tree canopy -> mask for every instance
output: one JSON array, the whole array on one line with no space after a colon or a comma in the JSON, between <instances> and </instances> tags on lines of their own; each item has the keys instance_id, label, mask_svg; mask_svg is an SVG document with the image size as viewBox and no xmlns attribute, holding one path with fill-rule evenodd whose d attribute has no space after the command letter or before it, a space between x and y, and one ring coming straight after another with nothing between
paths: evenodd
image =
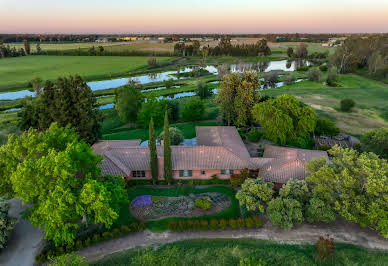
<instances>
[{"instance_id":1,"label":"tree canopy","mask_svg":"<svg viewBox=\"0 0 388 266\"><path fill-rule=\"evenodd\" d=\"M259 123L264 128L264 132L267 138L275 142L283 144L287 142L308 136L308 134L312 133L315 127L316 115L313 109L299 101L294 96L286 95L282 95L274 99L270 99L267 101L256 104L253 108L252 114L255 121Z\"/></svg>"},{"instance_id":2,"label":"tree canopy","mask_svg":"<svg viewBox=\"0 0 388 266\"><path fill-rule=\"evenodd\" d=\"M8 240L9 237L11 233L14 228L16 221L16 219L9 216L9 210L10 206L9 204L4 202L5 201L0 201L0 250L1 250L6 247Z\"/></svg>"},{"instance_id":3,"label":"tree canopy","mask_svg":"<svg viewBox=\"0 0 388 266\"><path fill-rule=\"evenodd\" d=\"M365 151L373 152L379 155L383 158L388 159L388 128L382 128L378 129L375 129L368 132L364 134L361 138L362 149Z\"/></svg>"},{"instance_id":4,"label":"tree canopy","mask_svg":"<svg viewBox=\"0 0 388 266\"><path fill-rule=\"evenodd\" d=\"M120 117L122 121L127 122L136 122L138 113L141 109L143 101L143 96L141 92L141 86L133 82L125 86L116 88L115 91L115 109L117 110Z\"/></svg>"},{"instance_id":5,"label":"tree canopy","mask_svg":"<svg viewBox=\"0 0 388 266\"><path fill-rule=\"evenodd\" d=\"M379 231L384 237L388 237L388 162L384 159L379 158L376 154L370 153L360 153L355 150L341 148L335 145L328 153L334 158L328 164L324 159L311 161L306 165L309 173L307 180L311 187L314 194L318 195L324 201L327 206L332 206L337 213L347 220Z\"/></svg>"},{"instance_id":6,"label":"tree canopy","mask_svg":"<svg viewBox=\"0 0 388 266\"><path fill-rule=\"evenodd\" d=\"M233 123L238 126L246 126L250 124L252 120L252 115L251 111L254 104L258 102L261 96L258 90L260 87L260 81L256 72L249 71L241 75L237 73L228 74L224 76L220 86L220 88L216 97L216 101L220 107L225 119L228 121L228 124Z\"/></svg>"},{"instance_id":7,"label":"tree canopy","mask_svg":"<svg viewBox=\"0 0 388 266\"><path fill-rule=\"evenodd\" d=\"M153 97L147 98L147 101L143 104L141 109L137 117L137 126L143 128L148 128L148 127L152 117L153 119L155 124L155 128L159 128L163 126L164 116L165 113L168 109L168 105L166 100L159 100Z\"/></svg>"},{"instance_id":8,"label":"tree canopy","mask_svg":"<svg viewBox=\"0 0 388 266\"><path fill-rule=\"evenodd\" d=\"M26 211L26 216L34 225L44 229L46 238L53 240L55 244L59 245L73 242L78 228L82 223L103 224L108 227L117 219L120 208L127 199L122 179L118 177L100 177L100 170L98 166L103 158L94 155L89 145L84 142L78 140L78 136L74 130L69 128L60 128L54 123L47 131L41 132L31 129L19 136L11 135L7 144L0 147L0 196L9 198L14 197L20 198L24 204L28 203L32 206Z\"/></svg>"},{"instance_id":9,"label":"tree canopy","mask_svg":"<svg viewBox=\"0 0 388 266\"><path fill-rule=\"evenodd\" d=\"M187 121L197 121L202 119L205 110L205 106L203 101L202 101L200 97L192 97L185 103L182 115L184 120Z\"/></svg>"},{"instance_id":10,"label":"tree canopy","mask_svg":"<svg viewBox=\"0 0 388 266\"><path fill-rule=\"evenodd\" d=\"M88 85L84 82L80 76L71 76L67 78L58 78L56 82L46 81L44 87L37 90L38 98L25 101L24 107L19 114L21 130L25 130L31 127L41 130L48 129L53 121L62 127L69 125L79 134L80 138L91 144L95 142L101 134L100 130L102 118L100 112L97 108L96 99Z\"/></svg>"},{"instance_id":11,"label":"tree canopy","mask_svg":"<svg viewBox=\"0 0 388 266\"><path fill-rule=\"evenodd\" d=\"M169 131L170 143L172 145L177 145L181 144L184 140L184 137L181 131L176 127L169 127ZM158 138L159 141L162 141L164 138L164 129L160 134Z\"/></svg>"},{"instance_id":12,"label":"tree canopy","mask_svg":"<svg viewBox=\"0 0 388 266\"><path fill-rule=\"evenodd\" d=\"M274 192L272 183L266 182L260 179L255 179L247 178L241 186L241 190L237 192L236 197L239 201L241 206L243 206L249 211L258 211L264 214L266 205L272 198Z\"/></svg>"}]
</instances>

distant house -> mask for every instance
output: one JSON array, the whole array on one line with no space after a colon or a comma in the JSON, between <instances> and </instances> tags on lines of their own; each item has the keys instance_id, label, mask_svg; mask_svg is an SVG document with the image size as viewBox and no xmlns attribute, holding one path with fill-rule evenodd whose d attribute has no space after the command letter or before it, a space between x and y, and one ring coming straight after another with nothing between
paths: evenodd
<instances>
[{"instance_id":1,"label":"distant house","mask_svg":"<svg viewBox=\"0 0 388 266\"><path fill-rule=\"evenodd\" d=\"M197 146L172 146L173 179L209 179L215 176L220 179L229 179L232 174L238 174L246 168L255 172L264 180L280 185L291 179L302 179L306 178L305 163L323 156L328 162L328 154L324 151L308 150L266 145L263 157L251 157L235 127L216 126L212 127L196 127L197 141ZM94 152L104 157L101 167L103 174L121 175L127 179L151 179L149 148L140 146L140 140L120 140L118 141L102 141L93 145ZM157 146L159 170L159 178L163 180L163 146Z\"/></svg>"}]
</instances>

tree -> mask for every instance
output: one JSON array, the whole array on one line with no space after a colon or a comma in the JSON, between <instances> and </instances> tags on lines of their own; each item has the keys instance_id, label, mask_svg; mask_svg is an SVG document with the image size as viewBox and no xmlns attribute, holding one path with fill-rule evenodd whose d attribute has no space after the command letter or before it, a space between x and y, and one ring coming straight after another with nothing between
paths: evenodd
<instances>
[{"instance_id":1,"label":"tree","mask_svg":"<svg viewBox=\"0 0 388 266\"><path fill-rule=\"evenodd\" d=\"M291 198L296 200L300 203L301 203L302 208L309 200L310 196L310 192L308 188L307 184L305 180L293 180L291 179L281 188L279 192L279 196L283 198Z\"/></svg>"},{"instance_id":2,"label":"tree","mask_svg":"<svg viewBox=\"0 0 388 266\"><path fill-rule=\"evenodd\" d=\"M326 206L332 206L335 211L345 219L352 222L358 223L362 226L367 226L380 232L384 237L388 237L388 207L387 203L388 185L388 162L384 159L379 158L376 154L370 153L361 153L352 149L345 149L335 146L329 152L333 159L328 163L323 159L315 160L307 163L308 176L307 180L311 188L313 193L323 200Z\"/></svg>"},{"instance_id":3,"label":"tree","mask_svg":"<svg viewBox=\"0 0 388 266\"><path fill-rule=\"evenodd\" d=\"M16 219L9 216L9 210L10 206L9 204L4 202L5 201L1 201L0 204L0 250L4 249L7 245L8 239L11 233L14 228L16 221Z\"/></svg>"},{"instance_id":4,"label":"tree","mask_svg":"<svg viewBox=\"0 0 388 266\"><path fill-rule=\"evenodd\" d=\"M307 72L307 76L308 80L312 81L319 82L321 78L321 73L319 69L317 68L312 68Z\"/></svg>"},{"instance_id":5,"label":"tree","mask_svg":"<svg viewBox=\"0 0 388 266\"><path fill-rule=\"evenodd\" d=\"M216 101L220 107L225 119L228 121L228 126L232 122L238 126L245 126L251 123L252 117L251 111L253 106L261 97L257 90L260 88L260 82L257 73L249 71L240 76L240 75L236 73L225 75L221 83L220 88L216 97Z\"/></svg>"},{"instance_id":6,"label":"tree","mask_svg":"<svg viewBox=\"0 0 388 266\"><path fill-rule=\"evenodd\" d=\"M155 68L159 66L159 64L156 58L154 57L150 57L149 59L148 57L147 63L149 68Z\"/></svg>"},{"instance_id":7,"label":"tree","mask_svg":"<svg viewBox=\"0 0 388 266\"><path fill-rule=\"evenodd\" d=\"M274 192L273 188L273 184L269 182L265 182L260 179L255 179L247 178L241 186L241 190L237 192L236 197L239 201L240 205L245 207L249 211L254 211L254 212L258 211L264 214L266 205L272 198Z\"/></svg>"},{"instance_id":8,"label":"tree","mask_svg":"<svg viewBox=\"0 0 388 266\"><path fill-rule=\"evenodd\" d=\"M27 55L29 55L31 50L30 44L28 40L26 38L24 41L24 49Z\"/></svg>"},{"instance_id":9,"label":"tree","mask_svg":"<svg viewBox=\"0 0 388 266\"><path fill-rule=\"evenodd\" d=\"M143 101L143 97L141 91L141 87L133 82L125 86L119 87L115 89L115 108L118 112L120 119L124 122L136 122L138 113L140 112Z\"/></svg>"},{"instance_id":10,"label":"tree","mask_svg":"<svg viewBox=\"0 0 388 266\"><path fill-rule=\"evenodd\" d=\"M274 224L282 228L287 229L291 229L294 225L302 223L304 219L303 216L303 211L301 203L294 199L288 198L279 197L271 200L268 205L267 211L269 220Z\"/></svg>"},{"instance_id":11,"label":"tree","mask_svg":"<svg viewBox=\"0 0 388 266\"><path fill-rule=\"evenodd\" d=\"M308 56L308 51L307 47L308 47L305 43L301 43L297 48L296 53L296 57L299 58L307 58Z\"/></svg>"},{"instance_id":12,"label":"tree","mask_svg":"<svg viewBox=\"0 0 388 266\"><path fill-rule=\"evenodd\" d=\"M326 81L329 86L333 86L333 87L337 86L338 76L338 71L337 67L333 66L331 67L330 67Z\"/></svg>"},{"instance_id":13,"label":"tree","mask_svg":"<svg viewBox=\"0 0 388 266\"><path fill-rule=\"evenodd\" d=\"M145 103L144 102L141 109L137 117L137 126L141 128L147 128L152 118L154 119L155 127L155 128L159 128L163 126L163 118L164 114L168 109L168 105L166 100L158 100L154 97L150 97L149 99L148 97Z\"/></svg>"},{"instance_id":14,"label":"tree","mask_svg":"<svg viewBox=\"0 0 388 266\"><path fill-rule=\"evenodd\" d=\"M30 208L24 213L32 224L40 228L44 227L45 238L53 240L56 245L61 245L74 242L77 232L84 223L103 224L109 228L117 218L122 205L128 201L124 187L124 183L121 177L100 177L101 170L98 166L101 162L102 158L93 154L92 148L83 141L78 141L78 136L74 130L69 128L60 128L54 123L46 132L39 132L34 129L30 129L19 136L11 135L7 144L0 147L0 196L8 198L16 197L22 200L24 204L29 204Z\"/></svg>"},{"instance_id":15,"label":"tree","mask_svg":"<svg viewBox=\"0 0 388 266\"><path fill-rule=\"evenodd\" d=\"M198 55L200 50L200 46L201 46L199 41L198 40L194 40L192 45L193 49L193 55Z\"/></svg>"},{"instance_id":16,"label":"tree","mask_svg":"<svg viewBox=\"0 0 388 266\"><path fill-rule=\"evenodd\" d=\"M282 95L274 99L270 99L264 102L259 103L254 106L252 113L254 120L261 124L264 129L264 132L267 138L275 142L284 144L288 141L296 140L307 136L312 133L315 127L316 115L312 108L303 104L293 96L286 95Z\"/></svg>"},{"instance_id":17,"label":"tree","mask_svg":"<svg viewBox=\"0 0 388 266\"><path fill-rule=\"evenodd\" d=\"M309 201L308 205L306 207L306 211L305 216L308 222L312 223L315 222L324 222L328 223L333 222L336 220L336 214L332 206L329 205L323 200L317 196L313 196Z\"/></svg>"},{"instance_id":18,"label":"tree","mask_svg":"<svg viewBox=\"0 0 388 266\"><path fill-rule=\"evenodd\" d=\"M338 127L333 122L328 119L318 119L316 123L316 124L314 132L317 135L323 135L334 136L340 133L340 131Z\"/></svg>"},{"instance_id":19,"label":"tree","mask_svg":"<svg viewBox=\"0 0 388 266\"><path fill-rule=\"evenodd\" d=\"M184 120L187 121L198 121L202 119L205 110L205 106L202 100L198 97L192 97L185 103L182 115Z\"/></svg>"},{"instance_id":20,"label":"tree","mask_svg":"<svg viewBox=\"0 0 388 266\"><path fill-rule=\"evenodd\" d=\"M340 103L340 107L341 111L346 112L352 111L351 110L355 105L355 104L354 100L350 99L342 99Z\"/></svg>"},{"instance_id":21,"label":"tree","mask_svg":"<svg viewBox=\"0 0 388 266\"><path fill-rule=\"evenodd\" d=\"M22 131L32 127L41 130L49 128L52 123L55 122L62 127L69 125L77 132L80 138L91 144L98 140L101 134L101 123L102 119L101 114L97 107L96 99L88 85L84 82L80 76L71 76L68 78L60 78L54 83L46 80L46 82L37 98L38 99L26 101L25 110L20 113L20 124ZM32 109L37 116L33 117L27 111Z\"/></svg>"},{"instance_id":22,"label":"tree","mask_svg":"<svg viewBox=\"0 0 388 266\"><path fill-rule=\"evenodd\" d=\"M287 54L289 58L293 57L294 53L294 51L292 47L288 47L287 52Z\"/></svg>"},{"instance_id":23,"label":"tree","mask_svg":"<svg viewBox=\"0 0 388 266\"><path fill-rule=\"evenodd\" d=\"M36 48L36 54L39 54L37 55L41 54L41 48L39 43L37 43Z\"/></svg>"},{"instance_id":24,"label":"tree","mask_svg":"<svg viewBox=\"0 0 388 266\"><path fill-rule=\"evenodd\" d=\"M197 88L196 95L203 99L210 97L213 93L212 89L210 88L209 87L204 81L200 80L197 84Z\"/></svg>"},{"instance_id":25,"label":"tree","mask_svg":"<svg viewBox=\"0 0 388 266\"><path fill-rule=\"evenodd\" d=\"M163 145L164 151L164 172L165 180L170 184L172 181L173 176L172 173L172 155L170 143L169 128L168 116L168 112L166 110L164 120L164 138L163 136L164 141Z\"/></svg>"},{"instance_id":26,"label":"tree","mask_svg":"<svg viewBox=\"0 0 388 266\"><path fill-rule=\"evenodd\" d=\"M362 150L375 153L375 154L379 155L383 158L388 159L388 128L382 128L378 129L375 129L368 132L364 134L361 138Z\"/></svg>"},{"instance_id":27,"label":"tree","mask_svg":"<svg viewBox=\"0 0 388 266\"><path fill-rule=\"evenodd\" d=\"M149 124L149 142L148 144L150 152L150 162L151 174L154 184L158 181L159 172L158 169L158 158L157 154L156 141L154 125L153 119L151 117L151 120Z\"/></svg>"},{"instance_id":28,"label":"tree","mask_svg":"<svg viewBox=\"0 0 388 266\"><path fill-rule=\"evenodd\" d=\"M174 127L169 127L170 144L173 145L179 145L184 141L184 137L182 133L178 128ZM160 141L162 141L164 138L164 131L162 131L159 136L158 139Z\"/></svg>"}]
</instances>

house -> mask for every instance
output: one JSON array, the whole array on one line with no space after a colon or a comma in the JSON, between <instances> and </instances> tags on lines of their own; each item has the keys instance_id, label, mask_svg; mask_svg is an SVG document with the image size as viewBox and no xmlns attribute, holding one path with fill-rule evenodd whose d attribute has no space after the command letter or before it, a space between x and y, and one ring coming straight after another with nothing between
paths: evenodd
<instances>
[{"instance_id":1,"label":"house","mask_svg":"<svg viewBox=\"0 0 388 266\"><path fill-rule=\"evenodd\" d=\"M285 147L280 147L273 145L265 145L264 157L251 157L236 128L229 126L211 126L207 127L196 127L197 146L171 146L173 175L173 179L209 179L215 176L220 179L229 179L232 174L238 174L246 168L257 173L263 180L281 185L292 179L302 179L306 178L305 163L322 157L329 161L326 151L307 150ZM140 140L119 140L117 141L100 141L93 145L94 152L104 158L101 166L102 174L120 175L128 179L151 179L150 162L150 156L148 147L140 146ZM159 178L163 180L163 146L157 146L159 173Z\"/></svg>"}]
</instances>

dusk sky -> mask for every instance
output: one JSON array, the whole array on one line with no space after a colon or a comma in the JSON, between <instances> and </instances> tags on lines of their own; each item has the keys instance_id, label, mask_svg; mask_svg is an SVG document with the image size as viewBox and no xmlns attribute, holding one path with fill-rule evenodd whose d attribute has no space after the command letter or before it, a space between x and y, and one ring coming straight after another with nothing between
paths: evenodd
<instances>
[{"instance_id":1,"label":"dusk sky","mask_svg":"<svg viewBox=\"0 0 388 266\"><path fill-rule=\"evenodd\" d=\"M305 32L314 33L323 32L327 33L342 32L388 32L388 0L268 0L264 1L256 0L143 0L139 1L123 0L0 0L0 33L236 33Z\"/></svg>"}]
</instances>

